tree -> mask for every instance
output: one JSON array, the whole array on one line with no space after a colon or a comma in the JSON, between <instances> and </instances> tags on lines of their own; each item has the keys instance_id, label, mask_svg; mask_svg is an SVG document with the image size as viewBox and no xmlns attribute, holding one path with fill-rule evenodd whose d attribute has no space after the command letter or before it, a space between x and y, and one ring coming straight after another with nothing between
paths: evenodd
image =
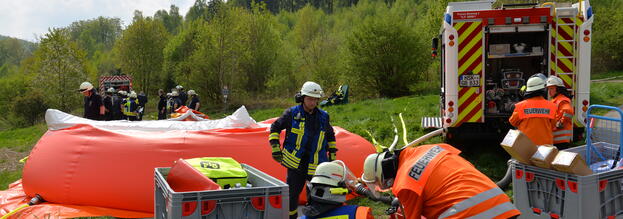
<instances>
[{"instance_id":1,"label":"tree","mask_svg":"<svg viewBox=\"0 0 623 219\"><path fill-rule=\"evenodd\" d=\"M415 81L417 75L415 73L418 66L418 59L419 55L413 52L418 50L417 40L417 36L412 29L408 28L400 18L387 15L372 19L368 19L361 25L354 30L353 34L348 37L347 44L350 54L348 58L350 70L354 78L358 79L362 86L361 90L368 88L377 92L377 94L383 97L397 97L409 94L409 85Z\"/></svg>"},{"instance_id":2,"label":"tree","mask_svg":"<svg viewBox=\"0 0 623 219\"><path fill-rule=\"evenodd\" d=\"M39 49L35 51L34 60L31 67L26 68L32 72L26 72L35 75L33 83L33 89L41 90L44 95L45 103L51 107L64 111L70 111L80 105L83 96L76 91L81 82L87 80L88 71L86 57L86 53L78 47L77 43L69 41L69 32L65 29L60 29L54 28L44 35L40 43Z\"/></svg>"},{"instance_id":3,"label":"tree","mask_svg":"<svg viewBox=\"0 0 623 219\"><path fill-rule=\"evenodd\" d=\"M247 79L246 90L252 93L264 93L267 80L271 73L275 65L278 54L278 49L281 44L281 40L275 27L276 21L272 15L266 10L262 3L254 5L251 13L243 13L241 24L242 33L240 42L242 52L241 59L239 64L241 71L245 74Z\"/></svg>"},{"instance_id":4,"label":"tree","mask_svg":"<svg viewBox=\"0 0 623 219\"><path fill-rule=\"evenodd\" d=\"M158 10L154 15L154 19L157 20L161 21L166 28L169 33L174 35L178 33L178 29L181 25L183 21L182 17L179 13L179 9L176 5L171 5L168 13L166 10Z\"/></svg>"},{"instance_id":5,"label":"tree","mask_svg":"<svg viewBox=\"0 0 623 219\"><path fill-rule=\"evenodd\" d=\"M118 62L123 72L132 76L136 83L133 85L135 90L142 90L146 92L154 92L158 89L155 86L162 84L160 75L162 71L163 55L163 50L167 42L168 37L168 32L162 23L149 18L136 15L133 22L123 33L116 46Z\"/></svg>"}]
</instances>

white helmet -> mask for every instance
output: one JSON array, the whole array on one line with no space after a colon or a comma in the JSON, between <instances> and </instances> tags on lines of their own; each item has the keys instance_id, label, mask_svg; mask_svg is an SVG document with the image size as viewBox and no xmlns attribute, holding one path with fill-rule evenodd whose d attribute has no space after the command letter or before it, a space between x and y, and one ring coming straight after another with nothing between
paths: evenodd
<instances>
[{"instance_id":1,"label":"white helmet","mask_svg":"<svg viewBox=\"0 0 623 219\"><path fill-rule=\"evenodd\" d=\"M137 93L133 91L131 91L128 96L128 97L133 98L137 98Z\"/></svg>"},{"instance_id":2,"label":"white helmet","mask_svg":"<svg viewBox=\"0 0 623 219\"><path fill-rule=\"evenodd\" d=\"M188 93L188 95L196 95L196 92L194 90L190 90L186 93Z\"/></svg>"},{"instance_id":3,"label":"white helmet","mask_svg":"<svg viewBox=\"0 0 623 219\"><path fill-rule=\"evenodd\" d=\"M561 87L565 87L562 80L558 77L553 75L547 79L547 83L546 85L547 87L554 86Z\"/></svg>"},{"instance_id":4,"label":"white helmet","mask_svg":"<svg viewBox=\"0 0 623 219\"><path fill-rule=\"evenodd\" d=\"M181 90L179 89L183 89L183 86L179 85L178 86L177 84L176 89Z\"/></svg>"},{"instance_id":5,"label":"white helmet","mask_svg":"<svg viewBox=\"0 0 623 219\"><path fill-rule=\"evenodd\" d=\"M112 87L110 87L107 91L107 93L114 93L115 91L116 90Z\"/></svg>"},{"instance_id":6,"label":"white helmet","mask_svg":"<svg viewBox=\"0 0 623 219\"><path fill-rule=\"evenodd\" d=\"M314 98L319 98L323 97L324 94L322 89L320 85L314 82L308 81L303 84L303 85L300 92L301 92L301 95L305 96L316 97Z\"/></svg>"},{"instance_id":7,"label":"white helmet","mask_svg":"<svg viewBox=\"0 0 623 219\"><path fill-rule=\"evenodd\" d=\"M171 93L172 94L170 95L175 97L179 95L180 94L176 91L172 91Z\"/></svg>"},{"instance_id":8,"label":"white helmet","mask_svg":"<svg viewBox=\"0 0 623 219\"><path fill-rule=\"evenodd\" d=\"M538 76L533 76L528 79L526 92L531 92L543 89L545 89L546 82L545 79L542 78Z\"/></svg>"},{"instance_id":9,"label":"white helmet","mask_svg":"<svg viewBox=\"0 0 623 219\"><path fill-rule=\"evenodd\" d=\"M377 187L380 189L387 189L393 186L393 178L386 179L384 176L382 163L384 158L389 155L388 152L382 152L380 153L371 154L364 160L364 172L362 175L361 180L365 183L370 190L374 196L379 197L380 195L378 192Z\"/></svg>"},{"instance_id":10,"label":"white helmet","mask_svg":"<svg viewBox=\"0 0 623 219\"><path fill-rule=\"evenodd\" d=\"M127 95L127 92L124 90L119 90L118 93L119 94L123 96Z\"/></svg>"},{"instance_id":11,"label":"white helmet","mask_svg":"<svg viewBox=\"0 0 623 219\"><path fill-rule=\"evenodd\" d=\"M85 92L90 90L93 89L93 85L91 83L87 82L83 82L80 86L79 91L81 92Z\"/></svg>"},{"instance_id":12,"label":"white helmet","mask_svg":"<svg viewBox=\"0 0 623 219\"><path fill-rule=\"evenodd\" d=\"M344 168L340 164L333 162L324 162L319 164L311 181L311 183L323 184L328 185L335 186L337 187L339 182L343 181L345 176L344 175Z\"/></svg>"}]
</instances>

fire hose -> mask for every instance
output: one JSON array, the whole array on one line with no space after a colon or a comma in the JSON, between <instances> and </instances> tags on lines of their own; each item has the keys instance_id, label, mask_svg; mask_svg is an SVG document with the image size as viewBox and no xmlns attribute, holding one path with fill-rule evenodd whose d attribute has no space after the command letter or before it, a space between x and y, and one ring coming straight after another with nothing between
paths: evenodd
<instances>
[{"instance_id":1,"label":"fire hose","mask_svg":"<svg viewBox=\"0 0 623 219\"><path fill-rule=\"evenodd\" d=\"M27 204L24 204L13 210L8 213L0 218L1 219L6 219L10 216L27 207L38 204L44 202L44 200L39 194L35 194L37 195L31 199Z\"/></svg>"}]
</instances>

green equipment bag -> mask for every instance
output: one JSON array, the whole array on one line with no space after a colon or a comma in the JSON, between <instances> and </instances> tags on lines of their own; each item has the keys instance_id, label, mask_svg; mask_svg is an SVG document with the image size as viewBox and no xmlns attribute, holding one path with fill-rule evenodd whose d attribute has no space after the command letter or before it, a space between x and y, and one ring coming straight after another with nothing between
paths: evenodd
<instances>
[{"instance_id":1,"label":"green equipment bag","mask_svg":"<svg viewBox=\"0 0 623 219\"><path fill-rule=\"evenodd\" d=\"M237 161L232 158L228 157L205 157L201 158L197 158L189 159L184 160L196 169L219 185L223 189L233 188L239 183L241 187L246 187L247 181L247 172L243 168Z\"/></svg>"}]
</instances>

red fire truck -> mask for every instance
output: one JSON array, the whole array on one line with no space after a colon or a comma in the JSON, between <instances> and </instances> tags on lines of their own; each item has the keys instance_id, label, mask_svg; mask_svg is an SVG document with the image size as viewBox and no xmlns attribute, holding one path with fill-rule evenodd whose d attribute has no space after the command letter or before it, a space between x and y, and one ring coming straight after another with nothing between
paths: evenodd
<instances>
[{"instance_id":1,"label":"red fire truck","mask_svg":"<svg viewBox=\"0 0 623 219\"><path fill-rule=\"evenodd\" d=\"M116 75L114 76L100 76L99 81L100 89L100 93L103 94L107 89L112 87L113 88L117 91L121 90L130 91L132 87L132 77L127 75Z\"/></svg>"},{"instance_id":2,"label":"red fire truck","mask_svg":"<svg viewBox=\"0 0 623 219\"><path fill-rule=\"evenodd\" d=\"M440 117L430 117L422 119L422 127L446 127L445 141L466 137L482 137L481 134L503 136L510 127L508 120L513 111L515 103L521 100L520 89L531 75L541 73L546 76L555 75L561 78L573 97L572 101L575 111L574 121L576 138L582 134L589 102L590 70L593 12L588 0L584 0L577 3L557 4L552 3L536 4L512 4L494 8L494 1L454 2L448 3L439 37L433 40L433 56L439 56L441 63Z\"/></svg>"}]
</instances>

